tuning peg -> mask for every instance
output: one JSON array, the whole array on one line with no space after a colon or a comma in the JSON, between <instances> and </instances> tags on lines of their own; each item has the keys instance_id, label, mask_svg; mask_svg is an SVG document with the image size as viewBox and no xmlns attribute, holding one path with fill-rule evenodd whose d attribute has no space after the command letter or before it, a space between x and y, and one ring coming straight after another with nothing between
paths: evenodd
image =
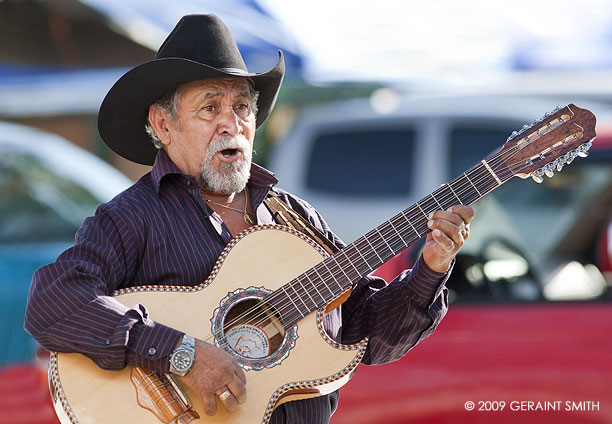
<instances>
[{"instance_id":1,"label":"tuning peg","mask_svg":"<svg viewBox=\"0 0 612 424\"><path fill-rule=\"evenodd\" d=\"M585 146L587 145L586 144L582 144L584 145L579 146L579 149L578 156L583 157L583 158L588 156L589 152L589 148Z\"/></svg>"},{"instance_id":2,"label":"tuning peg","mask_svg":"<svg viewBox=\"0 0 612 424\"><path fill-rule=\"evenodd\" d=\"M592 142L590 141L588 142L583 144L579 146L579 149L578 156L583 157L587 157L589 153L589 149L591 148L592 144Z\"/></svg>"},{"instance_id":3,"label":"tuning peg","mask_svg":"<svg viewBox=\"0 0 612 424\"><path fill-rule=\"evenodd\" d=\"M567 165L571 164L577 155L577 152L574 150L572 150L565 155L567 159L566 158L566 163Z\"/></svg>"},{"instance_id":4,"label":"tuning peg","mask_svg":"<svg viewBox=\"0 0 612 424\"><path fill-rule=\"evenodd\" d=\"M532 177L535 182L537 183L541 183L543 182L543 178L542 177L544 173L543 168L540 168L538 169L532 173Z\"/></svg>"},{"instance_id":5,"label":"tuning peg","mask_svg":"<svg viewBox=\"0 0 612 424\"><path fill-rule=\"evenodd\" d=\"M514 137L518 135L518 132L516 131L514 131L508 136L507 141L509 141L514 138Z\"/></svg>"},{"instance_id":6,"label":"tuning peg","mask_svg":"<svg viewBox=\"0 0 612 424\"><path fill-rule=\"evenodd\" d=\"M555 112L559 111L562 107L559 105L557 105L554 110L554 112Z\"/></svg>"},{"instance_id":7,"label":"tuning peg","mask_svg":"<svg viewBox=\"0 0 612 424\"><path fill-rule=\"evenodd\" d=\"M545 169L544 174L550 178L554 176L554 171L556 167L556 166L555 162L551 162L544 167Z\"/></svg>"},{"instance_id":8,"label":"tuning peg","mask_svg":"<svg viewBox=\"0 0 612 424\"><path fill-rule=\"evenodd\" d=\"M559 172L562 170L566 162L566 158L565 156L561 156L554 162L557 162L556 170Z\"/></svg>"}]
</instances>

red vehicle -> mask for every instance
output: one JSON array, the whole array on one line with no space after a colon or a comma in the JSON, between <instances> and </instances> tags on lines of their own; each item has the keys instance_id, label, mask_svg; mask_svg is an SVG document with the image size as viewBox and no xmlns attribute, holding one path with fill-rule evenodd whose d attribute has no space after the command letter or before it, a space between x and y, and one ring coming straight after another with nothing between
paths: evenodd
<instances>
[{"instance_id":1,"label":"red vehicle","mask_svg":"<svg viewBox=\"0 0 612 424\"><path fill-rule=\"evenodd\" d=\"M512 197L501 191L489 194L494 200L480 209L491 209L491 203L497 203L515 219L526 217L531 223L511 226L526 242L522 243L489 231L489 236L479 235L458 259L454 273L448 284L451 304L448 313L434 334L394 364L371 367L361 365L354 378L341 391L339 407L331 421L334 424L396 423L521 423L583 424L612 423L612 295L610 262L612 243L609 243L609 223L612 222L612 132L600 127L590 157L576 162L542 185L517 182L523 186L508 187L514 191ZM488 211L480 210L476 204L476 215L480 220ZM379 270L388 278L397 268ZM500 226L508 221L499 217L493 224ZM551 204L559 211L555 212L542 203ZM530 237L542 237L544 240L531 240ZM474 234L482 228L473 227Z\"/></svg>"}]
</instances>

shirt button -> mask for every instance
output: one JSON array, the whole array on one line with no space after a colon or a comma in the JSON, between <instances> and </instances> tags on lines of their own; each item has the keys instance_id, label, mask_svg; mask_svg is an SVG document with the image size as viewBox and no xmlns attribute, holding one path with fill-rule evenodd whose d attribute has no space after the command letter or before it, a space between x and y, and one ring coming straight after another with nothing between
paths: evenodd
<instances>
[{"instance_id":1,"label":"shirt button","mask_svg":"<svg viewBox=\"0 0 612 424\"><path fill-rule=\"evenodd\" d=\"M186 180L186 184L189 188L192 184L191 180Z\"/></svg>"},{"instance_id":2,"label":"shirt button","mask_svg":"<svg viewBox=\"0 0 612 424\"><path fill-rule=\"evenodd\" d=\"M111 340L110 339L106 339L105 342L106 345L110 345L111 344Z\"/></svg>"},{"instance_id":3,"label":"shirt button","mask_svg":"<svg viewBox=\"0 0 612 424\"><path fill-rule=\"evenodd\" d=\"M156 351L157 350L153 347L151 347L148 351L149 355L153 356L154 354L155 356Z\"/></svg>"}]
</instances>

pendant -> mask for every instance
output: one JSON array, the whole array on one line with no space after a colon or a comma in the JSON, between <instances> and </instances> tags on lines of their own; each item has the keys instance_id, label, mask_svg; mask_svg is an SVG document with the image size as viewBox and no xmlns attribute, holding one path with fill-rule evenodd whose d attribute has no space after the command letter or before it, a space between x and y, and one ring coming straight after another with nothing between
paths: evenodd
<instances>
[{"instance_id":1,"label":"pendant","mask_svg":"<svg viewBox=\"0 0 612 424\"><path fill-rule=\"evenodd\" d=\"M252 216L250 215L245 211L243 214L244 221L249 225L251 225L251 226L256 224L256 222Z\"/></svg>"}]
</instances>

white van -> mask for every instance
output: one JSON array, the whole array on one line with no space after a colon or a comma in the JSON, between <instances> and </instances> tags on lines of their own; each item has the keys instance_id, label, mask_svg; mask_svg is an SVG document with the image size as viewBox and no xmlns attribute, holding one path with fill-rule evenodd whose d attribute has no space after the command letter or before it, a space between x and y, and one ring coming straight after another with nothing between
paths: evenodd
<instances>
[{"instance_id":1,"label":"white van","mask_svg":"<svg viewBox=\"0 0 612 424\"><path fill-rule=\"evenodd\" d=\"M477 163L493 150L503 145L510 134L555 108L560 100L536 98L489 96L457 96L404 99L397 101L393 110L382 111L371 98L333 103L307 110L300 115L288 136L271 154L269 166L279 179L281 187L307 200L319 210L334 231L346 242L350 242L430 193ZM589 105L599 120L609 118L610 112L606 105ZM505 194L525 190L518 184L533 184L531 180L523 182L515 179L506 184L512 189L503 188ZM500 216L496 210L496 222L487 223L503 232ZM508 228L503 235L520 243L514 236L515 229ZM476 226L487 226L486 220L479 216ZM480 203L488 202L486 196ZM577 106L585 106L576 101Z\"/></svg>"}]
</instances>

